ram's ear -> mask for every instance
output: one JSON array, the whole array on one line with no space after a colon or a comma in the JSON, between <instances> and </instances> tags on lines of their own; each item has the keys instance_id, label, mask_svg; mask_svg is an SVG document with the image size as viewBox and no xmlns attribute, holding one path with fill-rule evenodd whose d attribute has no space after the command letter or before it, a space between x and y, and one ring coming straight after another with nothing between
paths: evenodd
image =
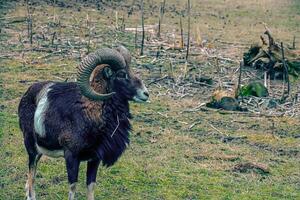
<instances>
[{"instance_id":1,"label":"ram's ear","mask_svg":"<svg viewBox=\"0 0 300 200\"><path fill-rule=\"evenodd\" d=\"M108 67L105 67L103 70L103 72L102 72L105 79L111 79L109 78L113 75L113 71Z\"/></svg>"}]
</instances>

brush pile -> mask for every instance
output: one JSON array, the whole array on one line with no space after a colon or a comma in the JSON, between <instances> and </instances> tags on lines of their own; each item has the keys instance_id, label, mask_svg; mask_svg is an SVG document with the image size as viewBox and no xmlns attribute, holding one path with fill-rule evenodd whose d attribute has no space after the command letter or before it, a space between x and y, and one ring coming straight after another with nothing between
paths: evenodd
<instances>
[{"instance_id":1,"label":"brush pile","mask_svg":"<svg viewBox=\"0 0 300 200\"><path fill-rule=\"evenodd\" d=\"M264 34L268 37L268 43L264 37L265 36L260 36L262 44L252 45L248 52L245 53L243 58L245 66L251 66L257 69L261 69L266 71L271 80L276 78L281 79L285 78L286 80L288 79L287 74L295 78L299 77L300 73L300 51L295 50L295 45L291 48L284 47L282 43L280 44L275 41L271 34L269 29L265 26L266 30Z\"/></svg>"}]
</instances>

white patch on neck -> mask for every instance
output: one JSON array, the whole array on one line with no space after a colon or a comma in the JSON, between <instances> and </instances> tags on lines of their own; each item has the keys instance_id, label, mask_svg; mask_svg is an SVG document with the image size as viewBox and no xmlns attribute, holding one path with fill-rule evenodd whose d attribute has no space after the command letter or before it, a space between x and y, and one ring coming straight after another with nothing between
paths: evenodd
<instances>
[{"instance_id":1,"label":"white patch on neck","mask_svg":"<svg viewBox=\"0 0 300 200\"><path fill-rule=\"evenodd\" d=\"M36 133L41 137L45 137L46 136L45 125L44 127L45 114L48 108L49 103L47 97L48 92L52 89L49 88L54 84L52 83L45 85L44 87L39 93L36 100L37 104L37 108L34 115L34 128Z\"/></svg>"},{"instance_id":2,"label":"white patch on neck","mask_svg":"<svg viewBox=\"0 0 300 200\"><path fill-rule=\"evenodd\" d=\"M45 155L49 157L56 158L60 157L64 157L64 151L62 150L49 150L36 144L37 150L39 153Z\"/></svg>"}]
</instances>

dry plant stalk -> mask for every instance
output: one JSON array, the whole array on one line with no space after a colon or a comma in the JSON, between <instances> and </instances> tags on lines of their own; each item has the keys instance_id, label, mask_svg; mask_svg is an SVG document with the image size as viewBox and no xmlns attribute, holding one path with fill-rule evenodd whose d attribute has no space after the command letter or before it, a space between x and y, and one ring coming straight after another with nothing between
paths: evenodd
<instances>
[{"instance_id":1,"label":"dry plant stalk","mask_svg":"<svg viewBox=\"0 0 300 200\"><path fill-rule=\"evenodd\" d=\"M169 73L169 77L174 78L174 69L173 64L171 59L169 59L169 67L170 65Z\"/></svg>"},{"instance_id":2,"label":"dry plant stalk","mask_svg":"<svg viewBox=\"0 0 300 200\"><path fill-rule=\"evenodd\" d=\"M121 31L125 31L125 27L126 29L125 24L125 17L123 13L121 24Z\"/></svg>"},{"instance_id":3,"label":"dry plant stalk","mask_svg":"<svg viewBox=\"0 0 300 200\"><path fill-rule=\"evenodd\" d=\"M196 43L200 46L202 46L202 39L200 31L200 28L198 24L196 27L196 34L195 39L196 37Z\"/></svg>"},{"instance_id":4,"label":"dry plant stalk","mask_svg":"<svg viewBox=\"0 0 300 200\"><path fill-rule=\"evenodd\" d=\"M186 78L187 73L188 69L188 62L186 61L184 65L183 72L183 78Z\"/></svg>"},{"instance_id":5,"label":"dry plant stalk","mask_svg":"<svg viewBox=\"0 0 300 200\"><path fill-rule=\"evenodd\" d=\"M118 11L115 11L115 27L117 31L119 29L118 24Z\"/></svg>"},{"instance_id":6,"label":"dry plant stalk","mask_svg":"<svg viewBox=\"0 0 300 200\"><path fill-rule=\"evenodd\" d=\"M52 47L54 45L54 41L56 36L56 30L52 35L51 43Z\"/></svg>"},{"instance_id":7,"label":"dry plant stalk","mask_svg":"<svg viewBox=\"0 0 300 200\"><path fill-rule=\"evenodd\" d=\"M138 45L137 44L138 35L137 26L136 24L135 33L135 48L136 50Z\"/></svg>"},{"instance_id":8,"label":"dry plant stalk","mask_svg":"<svg viewBox=\"0 0 300 200\"><path fill-rule=\"evenodd\" d=\"M32 9L31 9L29 0L26 1L27 7L27 28L28 38L31 46L32 46L33 40L33 23L32 16L33 12L32 14Z\"/></svg>"},{"instance_id":9,"label":"dry plant stalk","mask_svg":"<svg viewBox=\"0 0 300 200\"><path fill-rule=\"evenodd\" d=\"M188 8L187 6L188 20L188 31L187 46L186 57L186 61L188 61L189 52L190 42L190 12L191 6L190 8L191 4L190 6L190 0L188 0L188 6L187 4Z\"/></svg>"},{"instance_id":10,"label":"dry plant stalk","mask_svg":"<svg viewBox=\"0 0 300 200\"><path fill-rule=\"evenodd\" d=\"M180 44L180 48L183 49L184 48L184 44L183 31L182 22L182 18L180 15L180 31L181 37Z\"/></svg>"},{"instance_id":11,"label":"dry plant stalk","mask_svg":"<svg viewBox=\"0 0 300 200\"><path fill-rule=\"evenodd\" d=\"M281 44L281 48L282 56L282 60L284 68L285 74L284 72L284 76L287 82L288 85L287 92L288 97L290 93L290 84L288 71L288 67L286 63L284 51L284 47L282 41ZM283 98L285 95L285 91L283 91ZM282 82L285 83L285 81Z\"/></svg>"},{"instance_id":12,"label":"dry plant stalk","mask_svg":"<svg viewBox=\"0 0 300 200\"><path fill-rule=\"evenodd\" d=\"M141 8L142 22L142 37L141 48L140 55L142 56L144 53L144 43L145 35L144 20L144 2L145 1L141 0Z\"/></svg>"},{"instance_id":13,"label":"dry plant stalk","mask_svg":"<svg viewBox=\"0 0 300 200\"><path fill-rule=\"evenodd\" d=\"M90 52L90 48L91 38L91 32L90 21L88 13L86 17L86 22L87 32L88 34L87 35L88 39L87 37L88 41L86 46L87 50L87 54L91 53Z\"/></svg>"},{"instance_id":14,"label":"dry plant stalk","mask_svg":"<svg viewBox=\"0 0 300 200\"><path fill-rule=\"evenodd\" d=\"M239 95L241 83L242 70L243 62L240 62L239 73L238 81L237 86L235 93L235 97L236 99Z\"/></svg>"},{"instance_id":15,"label":"dry plant stalk","mask_svg":"<svg viewBox=\"0 0 300 200\"><path fill-rule=\"evenodd\" d=\"M161 25L163 20L163 16L165 12L165 8L166 0L162 1L164 2L161 2L160 7L160 13L159 17L158 28L157 37L160 38L161 34L160 35L161 31Z\"/></svg>"},{"instance_id":16,"label":"dry plant stalk","mask_svg":"<svg viewBox=\"0 0 300 200\"><path fill-rule=\"evenodd\" d=\"M296 36L293 37L293 41L292 48L295 49L296 49Z\"/></svg>"}]
</instances>

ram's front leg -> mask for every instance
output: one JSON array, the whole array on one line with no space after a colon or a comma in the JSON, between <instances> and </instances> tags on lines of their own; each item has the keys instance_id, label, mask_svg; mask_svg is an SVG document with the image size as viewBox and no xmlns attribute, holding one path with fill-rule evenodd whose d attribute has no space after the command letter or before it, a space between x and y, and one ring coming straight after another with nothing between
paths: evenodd
<instances>
[{"instance_id":1,"label":"ram's front leg","mask_svg":"<svg viewBox=\"0 0 300 200\"><path fill-rule=\"evenodd\" d=\"M92 160L94 161L89 161L87 165L86 183L87 185L87 199L90 200L94 200L94 191L96 179L98 169L100 162L100 160Z\"/></svg>"},{"instance_id":2,"label":"ram's front leg","mask_svg":"<svg viewBox=\"0 0 300 200\"><path fill-rule=\"evenodd\" d=\"M76 185L78 180L78 176L79 166L80 162L76 154L75 156L71 151L66 150L68 151L65 151L65 158L67 171L68 175L69 187L69 193L68 200L74 200L76 189Z\"/></svg>"}]
</instances>

